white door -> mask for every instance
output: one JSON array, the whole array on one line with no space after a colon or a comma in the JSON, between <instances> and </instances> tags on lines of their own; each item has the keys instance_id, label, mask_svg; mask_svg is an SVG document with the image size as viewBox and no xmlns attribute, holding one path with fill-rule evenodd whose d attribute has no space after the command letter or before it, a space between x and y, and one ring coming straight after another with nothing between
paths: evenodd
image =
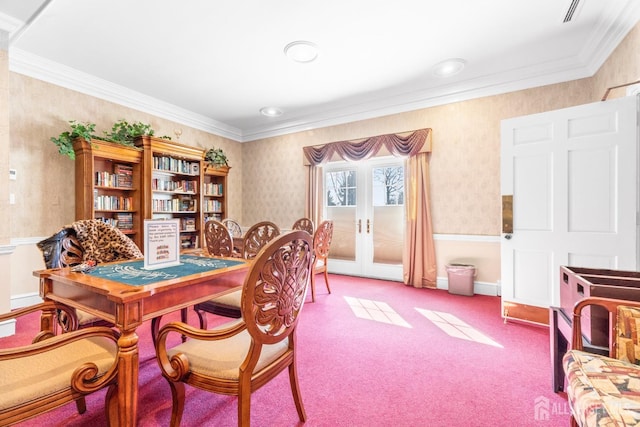
<instances>
[{"instance_id":1,"label":"white door","mask_svg":"<svg viewBox=\"0 0 640 427\"><path fill-rule=\"evenodd\" d=\"M401 159L387 157L358 162L333 162L323 168L324 176L324 217L334 221L334 230L328 264L329 272L402 281L402 260L404 229L404 164Z\"/></svg>"},{"instance_id":2,"label":"white door","mask_svg":"<svg viewBox=\"0 0 640 427\"><path fill-rule=\"evenodd\" d=\"M638 268L637 191L637 100L634 96L501 121L502 122L501 194L513 196L513 233L502 233L501 268L503 312L506 301L542 307L559 304L559 269L561 265L629 270Z\"/></svg>"}]
</instances>

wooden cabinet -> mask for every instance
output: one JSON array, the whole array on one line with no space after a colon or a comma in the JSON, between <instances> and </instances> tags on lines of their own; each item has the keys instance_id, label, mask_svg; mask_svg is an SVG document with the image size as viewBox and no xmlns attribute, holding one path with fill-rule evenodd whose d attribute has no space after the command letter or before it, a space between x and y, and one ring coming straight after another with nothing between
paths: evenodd
<instances>
[{"instance_id":1,"label":"wooden cabinet","mask_svg":"<svg viewBox=\"0 0 640 427\"><path fill-rule=\"evenodd\" d=\"M89 143L81 139L74 141L75 158L76 202L76 220L85 219L100 219L117 227L127 235L140 247L142 242L142 220L143 214L141 210L141 172L142 152L139 148L126 146L98 140L93 140Z\"/></svg>"},{"instance_id":2,"label":"wooden cabinet","mask_svg":"<svg viewBox=\"0 0 640 427\"><path fill-rule=\"evenodd\" d=\"M205 163L203 179L203 221L205 222L209 219L214 219L220 221L227 217L227 176L230 168L228 166L216 167L209 166Z\"/></svg>"},{"instance_id":3,"label":"wooden cabinet","mask_svg":"<svg viewBox=\"0 0 640 427\"><path fill-rule=\"evenodd\" d=\"M183 249L191 249L200 247L203 227L202 204L203 163L204 153L202 149L185 145L167 140L151 137L140 137L135 144L143 149L142 174L143 187L142 196L142 210L144 219L169 219L176 218L180 220L180 233L181 245Z\"/></svg>"}]
</instances>

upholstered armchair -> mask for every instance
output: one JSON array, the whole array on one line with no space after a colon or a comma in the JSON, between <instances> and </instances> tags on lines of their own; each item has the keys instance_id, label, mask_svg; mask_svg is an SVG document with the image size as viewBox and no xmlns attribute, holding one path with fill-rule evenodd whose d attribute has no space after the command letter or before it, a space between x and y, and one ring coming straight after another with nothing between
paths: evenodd
<instances>
[{"instance_id":1,"label":"upholstered armchair","mask_svg":"<svg viewBox=\"0 0 640 427\"><path fill-rule=\"evenodd\" d=\"M79 412L83 414L86 410L84 396L104 388L108 387L105 399L105 409L107 420L113 423L117 422L118 401L116 392L117 382L118 346L118 332L106 327L89 327L57 335L44 332L35 337L32 344L10 348L0 349L0 417L0 425L12 425L37 416L75 400ZM68 307L51 301L0 315L0 322L16 319L39 311L49 314L41 319L44 323L60 312L64 312L72 328L77 326L75 311Z\"/></svg>"},{"instance_id":2,"label":"upholstered armchair","mask_svg":"<svg viewBox=\"0 0 640 427\"><path fill-rule=\"evenodd\" d=\"M637 421L640 417L640 390L637 385L640 374L640 342L638 334L640 327L640 302L594 297L581 299L574 307L572 346L562 359L567 382L566 390L568 403L571 410L571 425L583 427L637 425ZM584 311L594 305L602 307L610 313L609 331L610 345L606 355L583 352L582 323L591 319L583 316Z\"/></svg>"},{"instance_id":3,"label":"upholstered armchair","mask_svg":"<svg viewBox=\"0 0 640 427\"><path fill-rule=\"evenodd\" d=\"M304 423L306 415L300 393L296 365L296 345L295 334L300 314L304 304L313 254L311 236L303 231L293 231L274 239L264 247L252 264L243 285L241 296L242 318L210 330L199 329L181 322L173 322L161 327L156 345L156 352L161 371L171 387L172 404L171 426L179 426L184 408L185 384L204 390L238 397L238 426L246 427L250 426L250 410L252 393L266 384L284 370L288 369L291 388L299 420ZM168 347L168 337L173 334L186 335L189 339L174 347ZM279 406L278 411L286 410Z\"/></svg>"}]
</instances>

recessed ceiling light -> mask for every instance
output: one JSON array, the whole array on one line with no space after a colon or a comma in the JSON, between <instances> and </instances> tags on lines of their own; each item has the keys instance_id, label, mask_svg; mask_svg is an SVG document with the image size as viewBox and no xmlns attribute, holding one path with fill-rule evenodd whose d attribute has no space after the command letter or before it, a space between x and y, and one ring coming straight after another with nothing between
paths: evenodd
<instances>
[{"instance_id":1,"label":"recessed ceiling light","mask_svg":"<svg viewBox=\"0 0 640 427\"><path fill-rule=\"evenodd\" d=\"M284 49L284 53L291 59L297 62L302 63L308 63L313 61L317 58L318 54L318 47L314 43L307 41L295 41L286 45Z\"/></svg>"},{"instance_id":2,"label":"recessed ceiling light","mask_svg":"<svg viewBox=\"0 0 640 427\"><path fill-rule=\"evenodd\" d=\"M282 110L276 107L265 107L260 109L260 113L265 116L270 117L277 117L283 114Z\"/></svg>"},{"instance_id":3,"label":"recessed ceiling light","mask_svg":"<svg viewBox=\"0 0 640 427\"><path fill-rule=\"evenodd\" d=\"M453 58L436 64L433 68L433 74L439 77L447 77L452 76L460 72L464 69L466 63L463 59L457 58Z\"/></svg>"}]
</instances>

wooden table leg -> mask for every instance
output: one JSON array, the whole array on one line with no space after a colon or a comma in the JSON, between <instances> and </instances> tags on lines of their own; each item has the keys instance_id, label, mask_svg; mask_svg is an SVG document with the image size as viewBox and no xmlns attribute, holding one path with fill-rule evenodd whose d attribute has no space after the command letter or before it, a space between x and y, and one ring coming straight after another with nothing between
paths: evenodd
<instances>
[{"instance_id":1,"label":"wooden table leg","mask_svg":"<svg viewBox=\"0 0 640 427\"><path fill-rule=\"evenodd\" d=\"M118 382L119 426L135 426L137 421L138 385L139 363L138 337L134 330L123 332L118 341L120 352L118 364Z\"/></svg>"}]
</instances>

